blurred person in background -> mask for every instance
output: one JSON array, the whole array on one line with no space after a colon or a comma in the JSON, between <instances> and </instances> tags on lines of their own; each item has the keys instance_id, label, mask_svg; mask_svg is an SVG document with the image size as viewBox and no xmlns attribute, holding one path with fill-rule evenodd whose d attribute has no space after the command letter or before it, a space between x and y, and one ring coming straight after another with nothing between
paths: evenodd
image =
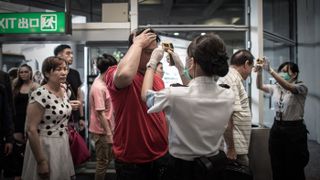
<instances>
[{"instance_id":1,"label":"blurred person in background","mask_svg":"<svg viewBox=\"0 0 320 180\"><path fill-rule=\"evenodd\" d=\"M2 177L2 171L4 177L14 177L14 174L10 173L13 172L9 168L7 162L8 164L7 158L12 152L14 141L14 136L13 138L14 131L14 127L13 120L14 110L12 97L11 82L9 75L1 70L0 71L0 180Z\"/></svg>"},{"instance_id":2,"label":"blurred person in background","mask_svg":"<svg viewBox=\"0 0 320 180\"><path fill-rule=\"evenodd\" d=\"M84 139L85 139L85 130L84 132L85 124L85 120L83 106L84 100L81 88L82 83L79 72L75 69L69 67L69 72L67 76L67 79L66 84L71 93L69 97L71 101L72 100L77 100L81 102L82 104L81 108L79 108L79 110L72 111L72 116L70 117L69 124L70 124L76 128ZM57 46L54 50L54 55L62 58L66 60L68 64L68 66L72 66L74 59L73 52L70 46L65 44L62 44Z\"/></svg>"},{"instance_id":3,"label":"blurred person in background","mask_svg":"<svg viewBox=\"0 0 320 180\"><path fill-rule=\"evenodd\" d=\"M43 79L42 73L38 70L34 73L32 80L33 78L33 82L35 82L39 84L41 84L41 83Z\"/></svg>"},{"instance_id":4,"label":"blurred person in background","mask_svg":"<svg viewBox=\"0 0 320 180\"><path fill-rule=\"evenodd\" d=\"M8 72L11 82L17 77L17 73L18 69L17 67L14 67L10 68Z\"/></svg>"},{"instance_id":5,"label":"blurred person in background","mask_svg":"<svg viewBox=\"0 0 320 180\"><path fill-rule=\"evenodd\" d=\"M21 175L22 171L24 154L26 141L25 130L26 113L28 104L29 96L32 92L40 86L38 83L32 81L32 77L33 73L31 66L26 64L22 64L18 69L17 74L18 75L13 81L12 87L15 112L14 124L15 126L15 132L14 134L15 142L12 155L12 163L14 164L12 168L17 180L18 179L21 179Z\"/></svg>"},{"instance_id":6,"label":"blurred person in background","mask_svg":"<svg viewBox=\"0 0 320 180\"><path fill-rule=\"evenodd\" d=\"M113 129L114 131L114 117L112 105L110 96L105 83L105 76L108 69L110 67L117 64L116 59L112 56L108 54L103 54L102 57L98 57L96 65L98 70L99 70L100 74L94 81L90 89L89 97L90 109L90 122L89 131L91 134L91 138L95 144L96 160L96 167L95 180L104 180L107 169L109 164L112 159Z\"/></svg>"}]
</instances>

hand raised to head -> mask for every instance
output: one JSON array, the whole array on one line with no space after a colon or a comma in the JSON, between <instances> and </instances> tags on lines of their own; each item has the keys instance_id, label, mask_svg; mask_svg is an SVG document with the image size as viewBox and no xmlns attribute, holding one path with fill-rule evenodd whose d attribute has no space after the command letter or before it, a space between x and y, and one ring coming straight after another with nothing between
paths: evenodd
<instances>
[{"instance_id":1,"label":"hand raised to head","mask_svg":"<svg viewBox=\"0 0 320 180\"><path fill-rule=\"evenodd\" d=\"M149 33L150 29L147 29L145 30L140 34L136 36L137 35L134 35L133 42L136 45L142 47L140 48L144 48L146 47L152 42L156 40L157 35L154 33L150 32Z\"/></svg>"}]
</instances>

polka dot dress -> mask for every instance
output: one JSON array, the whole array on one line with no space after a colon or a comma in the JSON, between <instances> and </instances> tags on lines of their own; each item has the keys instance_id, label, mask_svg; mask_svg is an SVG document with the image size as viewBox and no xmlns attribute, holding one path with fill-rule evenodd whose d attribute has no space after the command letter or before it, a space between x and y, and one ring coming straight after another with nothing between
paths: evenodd
<instances>
[{"instance_id":1,"label":"polka dot dress","mask_svg":"<svg viewBox=\"0 0 320 180\"><path fill-rule=\"evenodd\" d=\"M68 179L75 174L69 147L68 136L66 129L69 117L70 117L72 109L66 94L65 93L64 98L60 98L56 96L51 92L42 86L36 90L32 93L29 99L29 104L34 103L39 103L45 109L43 117L38 127L38 131L42 148L49 161L50 173L50 179ZM37 168L37 163L34 157L32 152L28 141L27 143L22 176L24 180L25 179L39 179L36 168Z\"/></svg>"}]
</instances>

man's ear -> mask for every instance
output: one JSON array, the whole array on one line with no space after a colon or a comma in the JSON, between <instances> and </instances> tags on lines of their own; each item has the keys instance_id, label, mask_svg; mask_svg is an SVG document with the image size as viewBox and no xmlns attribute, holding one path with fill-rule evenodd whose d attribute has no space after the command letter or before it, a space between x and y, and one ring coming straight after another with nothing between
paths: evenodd
<instances>
[{"instance_id":1,"label":"man's ear","mask_svg":"<svg viewBox=\"0 0 320 180\"><path fill-rule=\"evenodd\" d=\"M244 66L245 64L245 68L247 68L251 66L250 62L248 61L250 60L246 60Z\"/></svg>"}]
</instances>

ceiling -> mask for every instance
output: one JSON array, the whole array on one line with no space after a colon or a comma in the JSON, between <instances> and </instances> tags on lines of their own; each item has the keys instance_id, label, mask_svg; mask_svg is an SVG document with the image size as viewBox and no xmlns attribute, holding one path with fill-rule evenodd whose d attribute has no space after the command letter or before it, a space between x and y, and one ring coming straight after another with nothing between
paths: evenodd
<instances>
[{"instance_id":1,"label":"ceiling","mask_svg":"<svg viewBox=\"0 0 320 180\"><path fill-rule=\"evenodd\" d=\"M245 25L245 0L138 0L138 19L139 25L191 25L206 25L210 26L229 25ZM0 0L0 12L37 12L46 10L59 11L64 11L65 7L65 0ZM71 4L71 14L85 16L88 22L101 22L102 13L101 11L103 3L126 3L130 0L70 0ZM201 31L201 28L197 31L181 30L181 27L178 36L173 34L178 31L166 31L162 32L163 35L190 40L201 33L211 31ZM234 43L245 41L244 32L222 34L224 32L217 32L223 36L226 41L230 41Z\"/></svg>"},{"instance_id":2,"label":"ceiling","mask_svg":"<svg viewBox=\"0 0 320 180\"><path fill-rule=\"evenodd\" d=\"M212 23L229 24L244 24L244 5L245 0L138 0L139 6L139 24L208 24ZM70 0L71 4L71 13L74 15L79 15L86 16L88 22L101 22L101 15L102 3L120 3L127 2L130 0ZM64 11L65 7L65 0L0 0L4 2L19 4L33 8L46 9L56 11Z\"/></svg>"}]
</instances>

